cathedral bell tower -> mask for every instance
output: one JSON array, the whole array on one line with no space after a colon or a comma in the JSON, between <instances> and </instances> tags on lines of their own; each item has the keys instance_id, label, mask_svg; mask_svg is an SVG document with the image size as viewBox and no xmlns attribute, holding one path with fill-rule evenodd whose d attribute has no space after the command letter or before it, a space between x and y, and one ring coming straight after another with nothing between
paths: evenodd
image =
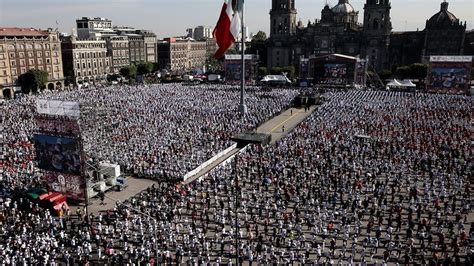
<instances>
[{"instance_id":1,"label":"cathedral bell tower","mask_svg":"<svg viewBox=\"0 0 474 266\"><path fill-rule=\"evenodd\" d=\"M270 12L270 38L284 38L295 34L297 25L296 22L296 18L297 12L295 8L295 0L272 0L272 8Z\"/></svg>"},{"instance_id":2,"label":"cathedral bell tower","mask_svg":"<svg viewBox=\"0 0 474 266\"><path fill-rule=\"evenodd\" d=\"M368 57L370 64L378 71L382 70L388 67L388 48L392 27L390 15L391 5L390 0L368 0L364 6L364 25L363 29L364 41L364 45L365 49L362 49L362 57Z\"/></svg>"}]
</instances>

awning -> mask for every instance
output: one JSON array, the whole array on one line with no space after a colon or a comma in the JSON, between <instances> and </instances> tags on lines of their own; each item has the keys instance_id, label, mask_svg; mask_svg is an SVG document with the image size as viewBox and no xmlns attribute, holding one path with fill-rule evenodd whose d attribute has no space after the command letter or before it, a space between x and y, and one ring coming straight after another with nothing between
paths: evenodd
<instances>
[{"instance_id":1,"label":"awning","mask_svg":"<svg viewBox=\"0 0 474 266\"><path fill-rule=\"evenodd\" d=\"M36 199L40 196L38 194L34 193L30 192L32 193L27 193L28 196L32 199Z\"/></svg>"}]
</instances>

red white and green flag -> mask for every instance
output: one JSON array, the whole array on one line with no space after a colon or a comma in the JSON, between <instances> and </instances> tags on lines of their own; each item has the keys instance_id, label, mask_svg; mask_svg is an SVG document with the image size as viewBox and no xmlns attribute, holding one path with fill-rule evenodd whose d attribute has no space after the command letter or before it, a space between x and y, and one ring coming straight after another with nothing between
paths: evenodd
<instances>
[{"instance_id":1,"label":"red white and green flag","mask_svg":"<svg viewBox=\"0 0 474 266\"><path fill-rule=\"evenodd\" d=\"M214 56L216 58L221 58L234 42L238 39L241 32L241 17L243 5L244 0L224 0L224 2L219 19L215 28L213 32L213 36L216 41L218 48Z\"/></svg>"}]
</instances>

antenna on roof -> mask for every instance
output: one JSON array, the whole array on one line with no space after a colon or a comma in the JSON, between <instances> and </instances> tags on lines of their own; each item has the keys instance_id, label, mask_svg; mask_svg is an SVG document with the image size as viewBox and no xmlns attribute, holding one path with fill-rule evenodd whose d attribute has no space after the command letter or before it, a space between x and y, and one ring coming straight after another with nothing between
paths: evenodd
<instances>
[{"instance_id":1,"label":"antenna on roof","mask_svg":"<svg viewBox=\"0 0 474 266\"><path fill-rule=\"evenodd\" d=\"M56 27L55 31L57 31L55 32L59 31L59 21L57 20L55 21Z\"/></svg>"}]
</instances>

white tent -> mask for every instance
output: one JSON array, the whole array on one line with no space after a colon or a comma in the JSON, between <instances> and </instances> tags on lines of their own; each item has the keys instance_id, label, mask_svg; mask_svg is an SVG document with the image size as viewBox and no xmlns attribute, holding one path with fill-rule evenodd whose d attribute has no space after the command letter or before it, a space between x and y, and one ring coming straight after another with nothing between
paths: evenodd
<instances>
[{"instance_id":1,"label":"white tent","mask_svg":"<svg viewBox=\"0 0 474 266\"><path fill-rule=\"evenodd\" d=\"M402 87L403 87L402 83L401 83L395 79L393 79L393 80L389 82L386 86L388 87L386 88Z\"/></svg>"},{"instance_id":2,"label":"white tent","mask_svg":"<svg viewBox=\"0 0 474 266\"><path fill-rule=\"evenodd\" d=\"M403 80L402 79L401 84L403 87L412 88L416 87L416 85L410 80Z\"/></svg>"},{"instance_id":3,"label":"white tent","mask_svg":"<svg viewBox=\"0 0 474 266\"><path fill-rule=\"evenodd\" d=\"M291 82L286 76L282 75L267 75L260 81L263 82L275 81L284 82Z\"/></svg>"}]
</instances>

